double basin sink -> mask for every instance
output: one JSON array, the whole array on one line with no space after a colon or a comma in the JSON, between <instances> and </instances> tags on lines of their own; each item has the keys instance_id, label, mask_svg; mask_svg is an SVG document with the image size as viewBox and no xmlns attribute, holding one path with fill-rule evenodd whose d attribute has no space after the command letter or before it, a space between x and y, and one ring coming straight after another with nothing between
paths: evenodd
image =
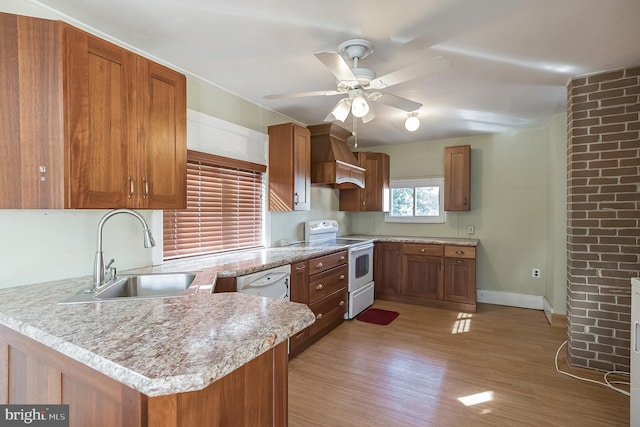
<instances>
[{"instance_id":1,"label":"double basin sink","mask_svg":"<svg viewBox=\"0 0 640 427\"><path fill-rule=\"evenodd\" d=\"M61 302L62 304L73 303L102 302L107 301L153 298L180 297L192 295L197 292L199 287L192 284L196 277L196 273L152 273L148 274L126 275L116 279L112 282L106 284L96 291L88 290L81 292L66 300Z\"/></svg>"}]
</instances>

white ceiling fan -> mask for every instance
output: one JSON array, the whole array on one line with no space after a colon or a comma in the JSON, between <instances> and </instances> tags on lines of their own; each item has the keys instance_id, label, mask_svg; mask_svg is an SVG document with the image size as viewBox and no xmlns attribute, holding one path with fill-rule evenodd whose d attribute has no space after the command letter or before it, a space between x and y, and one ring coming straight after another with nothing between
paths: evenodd
<instances>
[{"instance_id":1,"label":"white ceiling fan","mask_svg":"<svg viewBox=\"0 0 640 427\"><path fill-rule=\"evenodd\" d=\"M264 96L265 99L274 99L321 96L348 95L338 101L324 121L345 121L350 112L366 124L376 116L369 102L379 102L406 111L408 115L409 122L413 121L414 128L410 129L409 123L404 123L408 130L416 130L419 125L417 114L423 104L382 91L388 87L411 80L431 75L450 68L450 61L443 57L437 57L387 74L378 78L372 69L359 67L359 61L368 57L373 51L373 46L369 41L362 39L350 39L338 45L338 52L318 52L314 55L326 66L337 79L337 86L335 90L318 91L278 94ZM343 55L353 61L353 67L349 66Z\"/></svg>"}]
</instances>

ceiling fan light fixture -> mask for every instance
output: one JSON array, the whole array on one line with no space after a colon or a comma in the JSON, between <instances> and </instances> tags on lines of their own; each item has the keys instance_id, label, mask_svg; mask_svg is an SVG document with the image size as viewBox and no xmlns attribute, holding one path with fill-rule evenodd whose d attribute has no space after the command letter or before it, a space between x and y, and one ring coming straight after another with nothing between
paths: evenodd
<instances>
[{"instance_id":1,"label":"ceiling fan light fixture","mask_svg":"<svg viewBox=\"0 0 640 427\"><path fill-rule=\"evenodd\" d=\"M354 116L360 118L366 116L370 108L366 100L363 95L364 91L361 89L357 89L350 91L349 96L351 100L351 111Z\"/></svg>"},{"instance_id":2,"label":"ceiling fan light fixture","mask_svg":"<svg viewBox=\"0 0 640 427\"><path fill-rule=\"evenodd\" d=\"M349 114L351 105L351 98L342 98L336 105L330 114L337 120L344 122Z\"/></svg>"},{"instance_id":3,"label":"ceiling fan light fixture","mask_svg":"<svg viewBox=\"0 0 640 427\"><path fill-rule=\"evenodd\" d=\"M420 126L420 121L417 116L419 112L413 112L409 113L408 117L405 122L405 127L408 131L413 132L417 130Z\"/></svg>"}]
</instances>

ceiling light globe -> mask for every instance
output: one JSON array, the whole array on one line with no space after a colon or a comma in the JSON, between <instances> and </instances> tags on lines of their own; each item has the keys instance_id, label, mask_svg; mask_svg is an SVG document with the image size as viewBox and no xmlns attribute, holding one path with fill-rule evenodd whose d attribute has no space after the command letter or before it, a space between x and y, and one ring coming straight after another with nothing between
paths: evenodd
<instances>
[{"instance_id":1,"label":"ceiling light globe","mask_svg":"<svg viewBox=\"0 0 640 427\"><path fill-rule=\"evenodd\" d=\"M361 96L355 96L352 101L352 107L351 111L354 116L360 118L365 116L369 111L369 106L365 99Z\"/></svg>"},{"instance_id":2,"label":"ceiling light globe","mask_svg":"<svg viewBox=\"0 0 640 427\"><path fill-rule=\"evenodd\" d=\"M420 126L420 120L415 116L411 116L406 119L405 123L405 127L408 131L413 132L417 130Z\"/></svg>"}]
</instances>

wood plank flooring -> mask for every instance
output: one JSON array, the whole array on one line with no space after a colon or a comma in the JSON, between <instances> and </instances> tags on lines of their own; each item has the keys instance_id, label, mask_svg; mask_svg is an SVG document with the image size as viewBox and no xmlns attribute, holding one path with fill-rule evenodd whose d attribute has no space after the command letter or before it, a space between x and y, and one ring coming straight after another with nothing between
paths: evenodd
<instances>
[{"instance_id":1,"label":"wood plank flooring","mask_svg":"<svg viewBox=\"0 0 640 427\"><path fill-rule=\"evenodd\" d=\"M554 355L566 337L566 329L549 326L542 311L483 304L469 317L454 311L376 300L374 307L401 312L400 316L387 327L353 320L347 321L289 363L289 426L582 426L629 426L629 398L606 387L573 379L555 372ZM568 367L562 349L559 367L590 378L601 379L602 374ZM475 395L489 399L467 407L457 399Z\"/></svg>"}]
</instances>

